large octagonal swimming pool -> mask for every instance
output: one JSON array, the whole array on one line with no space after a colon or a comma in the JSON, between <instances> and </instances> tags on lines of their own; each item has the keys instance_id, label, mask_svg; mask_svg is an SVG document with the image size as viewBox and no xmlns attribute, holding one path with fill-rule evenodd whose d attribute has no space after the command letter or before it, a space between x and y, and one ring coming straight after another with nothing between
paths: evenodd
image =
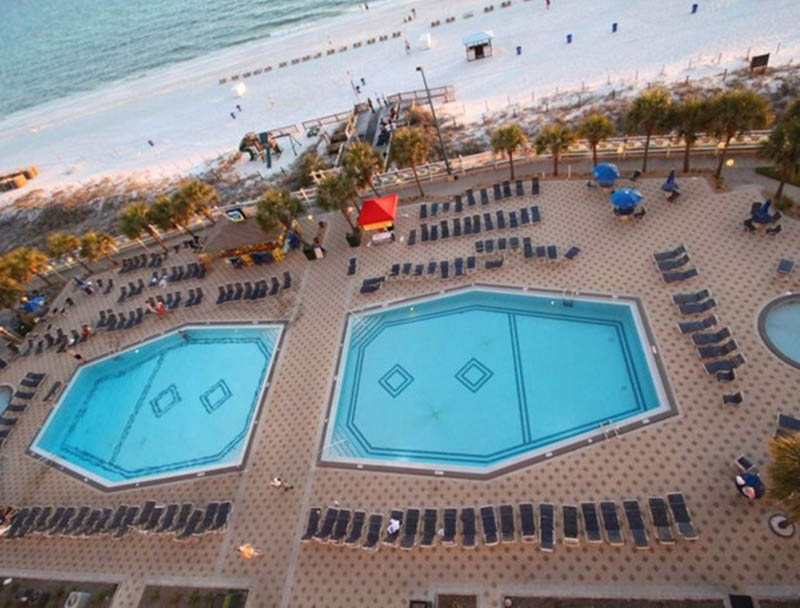
<instances>
[{"instance_id":1,"label":"large octagonal swimming pool","mask_svg":"<svg viewBox=\"0 0 800 608\"><path fill-rule=\"evenodd\" d=\"M87 481L111 489L174 478L236 468L242 464L253 424L264 393L282 332L282 325L225 325L187 327L82 366L76 373L30 447L31 453L45 458Z\"/></svg>"},{"instance_id":2,"label":"large octagonal swimming pool","mask_svg":"<svg viewBox=\"0 0 800 608\"><path fill-rule=\"evenodd\" d=\"M556 294L478 288L349 315L320 461L324 463L413 469L476 475L494 474L525 462L604 437L674 411L656 359L656 348L647 332L642 307L635 299L592 297L565 298Z\"/></svg>"}]
</instances>

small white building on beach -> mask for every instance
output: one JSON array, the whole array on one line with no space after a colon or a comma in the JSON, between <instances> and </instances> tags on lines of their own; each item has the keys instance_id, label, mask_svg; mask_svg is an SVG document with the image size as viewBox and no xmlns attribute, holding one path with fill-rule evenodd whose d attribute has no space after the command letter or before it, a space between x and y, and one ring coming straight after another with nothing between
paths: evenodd
<instances>
[{"instance_id":1,"label":"small white building on beach","mask_svg":"<svg viewBox=\"0 0 800 608\"><path fill-rule=\"evenodd\" d=\"M467 35L462 40L466 48L467 60L471 61L492 56L492 49L493 31L487 30Z\"/></svg>"}]
</instances>

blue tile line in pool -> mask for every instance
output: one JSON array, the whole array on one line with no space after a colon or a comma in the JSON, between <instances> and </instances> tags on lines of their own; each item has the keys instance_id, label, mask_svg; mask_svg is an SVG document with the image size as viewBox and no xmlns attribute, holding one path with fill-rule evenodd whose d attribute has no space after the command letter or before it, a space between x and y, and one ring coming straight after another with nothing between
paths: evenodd
<instances>
[{"instance_id":1,"label":"blue tile line in pool","mask_svg":"<svg viewBox=\"0 0 800 608\"><path fill-rule=\"evenodd\" d=\"M358 329L358 342L354 341L352 333L350 344L350 356L357 354L353 383L355 388L347 405L347 415L345 425L351 438L359 444L365 456L412 456L445 458L451 461L489 463L506 458L598 428L608 420L604 417L591 420L575 427L543 436L537 441L531 441L532 434L528 417L527 397L522 371L519 340L516 325L516 317L523 316L562 320L581 323L605 325L614 328L621 348L628 378L634 389L635 407L617 413L616 418L623 419L647 410L642 387L634 364L628 335L623 322L595 317L537 311L522 311L500 306L484 305L467 305L446 310L418 315L412 321L407 319L388 321L378 315L374 316L372 321L363 323ZM515 378L522 435L520 443L482 456L467 453L436 450L402 449L373 446L354 422L361 378L365 347L374 340L383 328L407 324L463 312L480 310L496 312L508 315L510 338L514 356ZM472 390L464 381L462 372L481 369L474 364L479 361L473 358L464 365L456 375L459 383ZM397 362L382 379L401 369L410 379L414 376ZM409 382L402 386L400 392L409 386ZM490 378L485 377L481 386ZM486 371L492 371L481 364ZM383 388L391 393L382 383Z\"/></svg>"},{"instance_id":2,"label":"blue tile line in pool","mask_svg":"<svg viewBox=\"0 0 800 608\"><path fill-rule=\"evenodd\" d=\"M104 459L78 446L69 444L69 439L78 424L85 415L89 403L101 384L113 378L119 378L148 363L150 358L99 379L94 382L83 404L74 417L67 433L60 447L66 453L126 478L132 478L195 467L219 461L240 444L246 435L255 411L255 406L265 378L267 366L263 368L251 398L249 412L241 430L220 450L211 455L159 465L129 469L120 466L115 462L135 421L136 417L150 390L153 381L161 367L168 351L182 347L181 343L165 347L158 355L156 364L147 382L141 391L133 411L129 417L123 430L113 448L111 458ZM224 379L220 379L208 389L201 400L206 411L210 414L231 397L232 393ZM192 338L193 343L218 344L248 343L256 345L268 362L275 350L267 346L261 338ZM162 408L161 415L177 403L171 403L165 410L161 401L165 393L171 392L169 387L152 400L158 402ZM273 348L277 341L269 340ZM175 398L181 400L175 389Z\"/></svg>"}]
</instances>

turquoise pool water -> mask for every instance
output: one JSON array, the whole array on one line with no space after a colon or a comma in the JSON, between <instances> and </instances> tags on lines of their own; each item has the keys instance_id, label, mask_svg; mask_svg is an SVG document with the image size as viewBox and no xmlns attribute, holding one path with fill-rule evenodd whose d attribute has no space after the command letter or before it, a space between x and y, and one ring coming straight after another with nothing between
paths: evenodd
<instances>
[{"instance_id":1,"label":"turquoise pool water","mask_svg":"<svg viewBox=\"0 0 800 608\"><path fill-rule=\"evenodd\" d=\"M764 320L764 328L766 336L773 346L789 360L800 366L800 294L777 303L767 311Z\"/></svg>"},{"instance_id":2,"label":"turquoise pool water","mask_svg":"<svg viewBox=\"0 0 800 608\"><path fill-rule=\"evenodd\" d=\"M600 426L648 416L668 405L644 332L637 308L627 300L573 299L565 304L560 296L478 289L350 316L321 460L483 473L502 468L598 432Z\"/></svg>"},{"instance_id":3,"label":"turquoise pool water","mask_svg":"<svg viewBox=\"0 0 800 608\"><path fill-rule=\"evenodd\" d=\"M190 327L182 334L174 332L81 367L72 380L31 446L31 450L94 482L111 487L236 467L242 463L254 418L264 391L282 330L282 325Z\"/></svg>"}]
</instances>

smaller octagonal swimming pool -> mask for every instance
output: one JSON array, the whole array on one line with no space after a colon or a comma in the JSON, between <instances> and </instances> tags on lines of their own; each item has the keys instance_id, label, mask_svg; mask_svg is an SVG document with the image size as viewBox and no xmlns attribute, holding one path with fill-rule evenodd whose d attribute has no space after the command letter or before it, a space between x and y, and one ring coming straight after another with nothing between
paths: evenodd
<instances>
[{"instance_id":1,"label":"smaller octagonal swimming pool","mask_svg":"<svg viewBox=\"0 0 800 608\"><path fill-rule=\"evenodd\" d=\"M111 489L187 476L237 468L243 463L253 423L266 388L282 331L283 325L219 325L187 327L84 365L79 368L30 447L31 452L61 466L83 480Z\"/></svg>"},{"instance_id":2,"label":"smaller octagonal swimming pool","mask_svg":"<svg viewBox=\"0 0 800 608\"><path fill-rule=\"evenodd\" d=\"M486 476L616 433L623 425L632 426L675 411L662 377L640 303L635 299L594 297L564 298L558 294L475 288L349 315L320 462Z\"/></svg>"}]
</instances>

